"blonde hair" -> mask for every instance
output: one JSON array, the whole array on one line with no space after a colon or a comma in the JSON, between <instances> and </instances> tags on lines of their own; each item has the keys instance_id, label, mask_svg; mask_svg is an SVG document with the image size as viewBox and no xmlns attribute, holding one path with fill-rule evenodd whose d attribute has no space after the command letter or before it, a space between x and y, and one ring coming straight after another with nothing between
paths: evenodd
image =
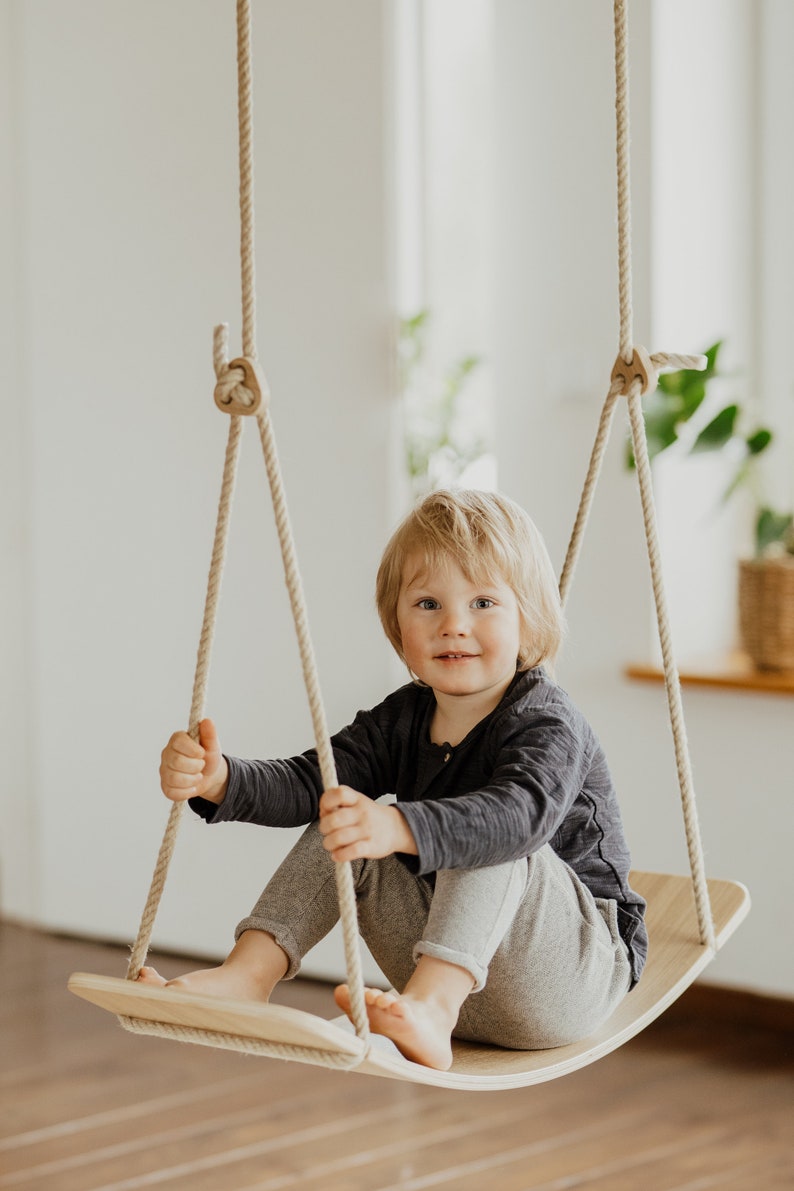
<instances>
[{"instance_id":1,"label":"blonde hair","mask_svg":"<svg viewBox=\"0 0 794 1191\"><path fill-rule=\"evenodd\" d=\"M454 560L468 579L476 584L497 575L512 588L518 603L520 622L519 670L527 670L546 662L552 662L561 644L565 628L557 581L544 541L530 517L516 503L496 493L462 489L434 491L422 500L399 526L386 546L376 579L376 605L386 636L403 661L404 657L397 615L399 594L406 577L404 573L409 556L419 555L429 570Z\"/></svg>"}]
</instances>

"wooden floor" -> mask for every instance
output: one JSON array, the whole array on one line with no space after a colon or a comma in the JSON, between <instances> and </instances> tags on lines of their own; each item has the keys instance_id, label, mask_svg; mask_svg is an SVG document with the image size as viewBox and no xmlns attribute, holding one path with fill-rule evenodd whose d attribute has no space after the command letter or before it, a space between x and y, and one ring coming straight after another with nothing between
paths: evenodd
<instances>
[{"instance_id":1,"label":"wooden floor","mask_svg":"<svg viewBox=\"0 0 794 1191\"><path fill-rule=\"evenodd\" d=\"M794 1051L786 1012L769 1025L720 1019L720 1013L704 1013L697 987L640 1037L589 1068L548 1084L500 1093L452 1092L131 1035L118 1027L114 1018L65 992L66 976L76 969L123 976L124 950L34 932L0 924L0 1187L33 1191L125 1191L151 1187L172 1191L270 1191L294 1187L312 1191L444 1191L558 1191L580 1187L592 1191L774 1191L794 1188ZM336 1013L328 987L300 980L283 990L282 1001L329 1017ZM185 968L163 961L167 975Z\"/></svg>"}]
</instances>

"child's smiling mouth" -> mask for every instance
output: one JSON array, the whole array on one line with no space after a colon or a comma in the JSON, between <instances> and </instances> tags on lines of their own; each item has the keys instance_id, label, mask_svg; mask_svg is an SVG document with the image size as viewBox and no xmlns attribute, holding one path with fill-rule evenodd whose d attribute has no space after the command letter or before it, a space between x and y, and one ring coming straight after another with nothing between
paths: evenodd
<instances>
[{"instance_id":1,"label":"child's smiling mouth","mask_svg":"<svg viewBox=\"0 0 794 1191\"><path fill-rule=\"evenodd\" d=\"M436 660L448 661L469 660L476 658L478 655L466 653L452 652L451 651L436 655Z\"/></svg>"}]
</instances>

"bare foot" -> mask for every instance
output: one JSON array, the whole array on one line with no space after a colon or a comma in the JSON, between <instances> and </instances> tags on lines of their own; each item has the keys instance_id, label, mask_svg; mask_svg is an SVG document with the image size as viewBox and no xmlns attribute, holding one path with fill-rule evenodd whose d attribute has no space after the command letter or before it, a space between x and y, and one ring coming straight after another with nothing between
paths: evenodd
<instances>
[{"instance_id":1,"label":"bare foot","mask_svg":"<svg viewBox=\"0 0 794 1191\"><path fill-rule=\"evenodd\" d=\"M448 1070L452 1063L451 1034L456 1018L450 1021L450 1014L445 1008L430 1001L414 997L409 993L401 995L365 987L365 999L370 1026L373 1032L390 1038L405 1057L414 1062L443 1071ZM336 988L334 994L337 1005L351 1017L351 1004L348 986L344 984Z\"/></svg>"},{"instance_id":2,"label":"bare foot","mask_svg":"<svg viewBox=\"0 0 794 1191\"><path fill-rule=\"evenodd\" d=\"M165 980L153 967L142 967L138 980L141 984L203 995L266 1003L276 985L286 974L289 962L285 953L272 936L265 932L249 930L243 933L232 951L223 964L215 968L199 970L169 981Z\"/></svg>"},{"instance_id":3,"label":"bare foot","mask_svg":"<svg viewBox=\"0 0 794 1191\"><path fill-rule=\"evenodd\" d=\"M271 990L264 991L258 980L241 965L223 965L216 968L195 971L168 981L152 967L143 967L137 981L150 986L176 989L183 992L242 1000L267 1001Z\"/></svg>"}]
</instances>

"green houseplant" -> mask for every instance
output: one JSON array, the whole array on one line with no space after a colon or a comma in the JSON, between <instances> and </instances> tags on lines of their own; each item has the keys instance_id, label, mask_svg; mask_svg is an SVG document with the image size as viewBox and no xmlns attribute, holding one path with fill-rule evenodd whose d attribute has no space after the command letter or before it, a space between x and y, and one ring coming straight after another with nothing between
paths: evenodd
<instances>
[{"instance_id":1,"label":"green houseplant","mask_svg":"<svg viewBox=\"0 0 794 1191\"><path fill-rule=\"evenodd\" d=\"M651 460L677 443L688 441L687 453L695 455L705 452L726 451L734 461L734 473L724 493L726 500L743 488L750 493L754 506L754 557L739 562L739 616L743 647L758 668L794 670L794 512L775 509L765 500L760 461L774 440L770 429L750 422L747 410L735 401L714 412L705 403L711 381L717 377L721 340L706 351L707 365L705 371L684 370L660 375L657 389L646 397L644 408L647 439ZM629 448L627 462L630 467L634 462Z\"/></svg>"}]
</instances>

